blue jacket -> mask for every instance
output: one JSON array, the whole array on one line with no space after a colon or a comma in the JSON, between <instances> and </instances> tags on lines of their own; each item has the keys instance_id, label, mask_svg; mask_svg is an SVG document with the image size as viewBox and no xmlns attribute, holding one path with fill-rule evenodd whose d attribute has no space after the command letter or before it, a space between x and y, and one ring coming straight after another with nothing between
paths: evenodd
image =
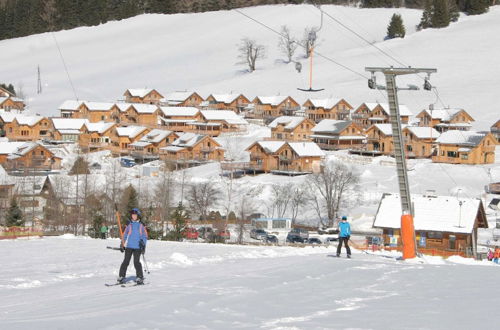
<instances>
[{"instance_id":1,"label":"blue jacket","mask_svg":"<svg viewBox=\"0 0 500 330\"><path fill-rule=\"evenodd\" d=\"M339 236L342 237L346 237L351 235L350 223L342 221L339 224Z\"/></svg>"},{"instance_id":2,"label":"blue jacket","mask_svg":"<svg viewBox=\"0 0 500 330\"><path fill-rule=\"evenodd\" d=\"M127 226L124 231L123 239L125 248L140 249L139 242L142 240L145 246L147 242L148 235L145 226L141 222L137 221L131 221Z\"/></svg>"}]
</instances>

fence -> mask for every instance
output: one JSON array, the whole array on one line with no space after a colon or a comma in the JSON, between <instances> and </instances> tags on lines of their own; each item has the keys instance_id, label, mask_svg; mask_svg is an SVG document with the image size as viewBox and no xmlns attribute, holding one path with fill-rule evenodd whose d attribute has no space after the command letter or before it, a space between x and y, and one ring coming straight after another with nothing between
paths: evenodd
<instances>
[{"instance_id":1,"label":"fence","mask_svg":"<svg viewBox=\"0 0 500 330\"><path fill-rule=\"evenodd\" d=\"M0 239L13 239L21 237L30 237L34 236L39 237L43 236L43 232L42 229L38 228L24 227L1 227L0 230Z\"/></svg>"}]
</instances>

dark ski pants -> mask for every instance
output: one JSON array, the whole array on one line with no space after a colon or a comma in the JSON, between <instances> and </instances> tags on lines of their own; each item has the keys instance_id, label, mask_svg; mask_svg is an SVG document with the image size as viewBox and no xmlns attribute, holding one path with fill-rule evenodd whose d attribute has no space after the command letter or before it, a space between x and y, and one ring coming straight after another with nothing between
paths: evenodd
<instances>
[{"instance_id":1,"label":"dark ski pants","mask_svg":"<svg viewBox=\"0 0 500 330\"><path fill-rule=\"evenodd\" d=\"M348 245L348 241L350 237L348 236L346 237L339 237L339 241L336 254L339 255L340 255L342 246L342 243L344 243L348 257L349 256L351 255L351 251L349 246Z\"/></svg>"},{"instance_id":2,"label":"dark ski pants","mask_svg":"<svg viewBox=\"0 0 500 330\"><path fill-rule=\"evenodd\" d=\"M134 249L126 248L125 251L125 255L119 271L119 275L120 277L124 277L126 276L126 272L130 262L132 256L133 254L134 260L134 265L136 272L136 276L142 278L143 278L143 274L142 265L140 262L141 250L139 249Z\"/></svg>"}]
</instances>

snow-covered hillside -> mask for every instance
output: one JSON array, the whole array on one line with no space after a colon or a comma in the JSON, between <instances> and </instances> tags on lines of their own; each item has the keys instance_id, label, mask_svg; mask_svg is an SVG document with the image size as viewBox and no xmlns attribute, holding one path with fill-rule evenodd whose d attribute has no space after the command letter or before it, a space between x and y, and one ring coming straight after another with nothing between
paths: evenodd
<instances>
[{"instance_id":1,"label":"snow-covered hillside","mask_svg":"<svg viewBox=\"0 0 500 330\"><path fill-rule=\"evenodd\" d=\"M333 258L334 248L320 247L313 248L261 247L163 242L153 241L148 244L147 257L150 274L146 274L147 286L126 288L103 286L114 282L123 256L117 251L107 250L105 246L117 246L118 240L73 239L70 235L58 238L0 241L1 250L0 263L4 266L0 276L0 328L6 329L282 329L496 329L498 321L496 317L498 294L494 288L498 278L500 267L486 261L472 261L456 257L445 260L429 257L410 262L397 261L393 258L354 252L353 259ZM131 264L127 275L135 275Z\"/></svg>"},{"instance_id":2,"label":"snow-covered hillside","mask_svg":"<svg viewBox=\"0 0 500 330\"><path fill-rule=\"evenodd\" d=\"M307 61L302 57L303 51L297 52L297 60L302 62L304 67L301 74L296 72L293 64L284 64L277 48L278 35L233 10L198 14L156 15L144 15L95 27L84 27L52 34L48 33L0 42L0 81L12 83L26 95L32 111L46 115L57 115L57 107L63 100L75 97L54 40L59 44L79 99L110 101L118 99L127 88L142 87L153 87L164 93L176 90L196 90L205 97L212 93L243 93L249 97L259 95L290 94L302 102L312 95L297 91L297 87L308 87ZM500 44L497 39L500 32L500 6L492 7L489 13L480 16L462 17L448 28L416 32L414 27L420 19L421 11L406 9L362 9L334 6L322 6L325 11L403 64L419 67L435 67L439 72L432 77L432 83L437 86L441 101L432 92L400 92L400 101L410 106L414 113L435 102L439 106L463 107L476 119L475 128L486 129L499 119L497 92L500 88L500 68L496 59L500 57ZM326 59L315 57L314 87L325 88L324 92L313 96L344 97L356 107L362 102L385 101L384 93L369 90L365 79L357 74L368 76L363 69L367 66L401 65L357 37L325 15L323 27L319 34L317 52L352 69L356 74L346 70ZM320 26L320 12L312 5L278 6L243 8L244 13L278 31L282 25L288 25L295 36L301 37L305 27ZM237 45L243 37L248 37L267 47L267 58L257 64L259 70L250 74L243 72L244 66L237 66ZM383 41L390 18L395 11L401 14L407 29L406 39ZM36 67L41 67L43 94L36 95ZM408 83L422 85L421 77L403 77L398 80L402 86Z\"/></svg>"}]
</instances>

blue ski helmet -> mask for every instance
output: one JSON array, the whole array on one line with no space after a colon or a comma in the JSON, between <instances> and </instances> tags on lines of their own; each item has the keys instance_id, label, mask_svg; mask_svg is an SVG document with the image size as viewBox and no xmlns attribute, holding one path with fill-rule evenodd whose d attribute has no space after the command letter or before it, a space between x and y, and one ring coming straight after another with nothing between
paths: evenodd
<instances>
[{"instance_id":1,"label":"blue ski helmet","mask_svg":"<svg viewBox=\"0 0 500 330\"><path fill-rule=\"evenodd\" d=\"M140 218L141 214L141 213L139 209L137 208L133 208L130 212L131 216L133 214L137 214Z\"/></svg>"},{"instance_id":2,"label":"blue ski helmet","mask_svg":"<svg viewBox=\"0 0 500 330\"><path fill-rule=\"evenodd\" d=\"M347 220L347 216L342 216L342 220Z\"/></svg>"}]
</instances>

